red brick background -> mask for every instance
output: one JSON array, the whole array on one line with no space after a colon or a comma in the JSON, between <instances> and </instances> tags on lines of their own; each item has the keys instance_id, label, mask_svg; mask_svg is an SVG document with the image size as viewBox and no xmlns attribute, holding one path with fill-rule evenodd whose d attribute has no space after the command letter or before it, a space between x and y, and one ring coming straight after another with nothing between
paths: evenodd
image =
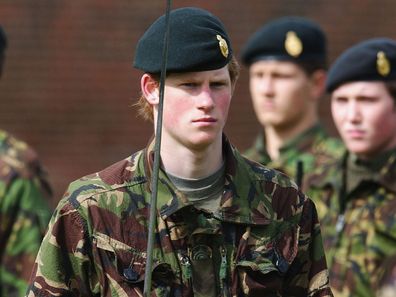
<instances>
[{"instance_id":1,"label":"red brick background","mask_svg":"<svg viewBox=\"0 0 396 297\"><path fill-rule=\"evenodd\" d=\"M0 83L0 127L13 133L31 144L38 152L51 177L55 192L54 204L58 201L69 182L83 175L99 170L124 157L145 145L152 132L151 125L136 117L136 110L132 105L139 94L139 72L131 67L136 41L151 22L164 12L166 0L39 0L0 0L0 22L7 32L9 44L3 78ZM381 36L396 38L396 2L392 0L281 0L276 1L254 0L173 0L173 8L184 6L196 6L208 9L222 19L230 34L237 55L250 34L267 20L286 15L297 15L309 17L320 23L328 34L330 62L347 47L366 38ZM241 77L235 93L226 130L232 141L241 149L247 149L258 129L251 106L247 86L247 69L242 69ZM324 98L320 111L327 126L334 133L328 111L328 99Z\"/></svg>"}]
</instances>

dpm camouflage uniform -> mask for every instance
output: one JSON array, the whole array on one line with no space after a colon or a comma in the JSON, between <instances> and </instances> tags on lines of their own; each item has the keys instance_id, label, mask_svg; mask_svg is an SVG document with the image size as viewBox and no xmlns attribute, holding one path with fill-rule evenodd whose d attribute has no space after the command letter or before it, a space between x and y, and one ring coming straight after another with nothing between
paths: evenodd
<instances>
[{"instance_id":1,"label":"dpm camouflage uniform","mask_svg":"<svg viewBox=\"0 0 396 297\"><path fill-rule=\"evenodd\" d=\"M392 256L385 258L383 264L381 268L381 270L383 266L383 274L381 275L376 294L375 296L378 297L392 297L396 296L396 254L392 255Z\"/></svg>"},{"instance_id":2,"label":"dpm camouflage uniform","mask_svg":"<svg viewBox=\"0 0 396 297\"><path fill-rule=\"evenodd\" d=\"M321 125L317 124L300 135L286 143L280 150L280 154L278 160L272 160L266 151L264 134L258 134L254 145L243 154L250 159L272 168L276 169L286 174L302 184L302 180L305 173L309 173L318 167L341 158L344 151L344 146L338 138L329 137ZM302 171L298 172L297 165L300 160Z\"/></svg>"},{"instance_id":3,"label":"dpm camouflage uniform","mask_svg":"<svg viewBox=\"0 0 396 297\"><path fill-rule=\"evenodd\" d=\"M22 296L26 291L29 278L35 258L51 215L47 202L51 192L42 170L35 154L25 143L16 139L0 129L0 260L0 297Z\"/></svg>"},{"instance_id":4,"label":"dpm camouflage uniform","mask_svg":"<svg viewBox=\"0 0 396 297\"><path fill-rule=\"evenodd\" d=\"M365 165L353 155L347 155L337 164L332 164L309 177L307 182L308 194L314 201L317 207L321 225L327 261L329 266L331 287L335 296L362 297L375 296L375 290L382 272L383 264L396 253L396 149L382 156L370 165Z\"/></svg>"},{"instance_id":5,"label":"dpm camouflage uniform","mask_svg":"<svg viewBox=\"0 0 396 297\"><path fill-rule=\"evenodd\" d=\"M243 158L224 137L224 151L226 166L226 180L220 205L217 211L210 213L197 209L171 183L164 172L160 171L158 189L158 209L152 277L153 281L153 296L332 296L328 286L328 275L315 206L287 177ZM27 296L142 296L143 283L145 271L151 171L153 160L153 142L147 148L100 172L80 179L72 183L57 208L38 255ZM214 287L218 292L210 291Z\"/></svg>"}]
</instances>

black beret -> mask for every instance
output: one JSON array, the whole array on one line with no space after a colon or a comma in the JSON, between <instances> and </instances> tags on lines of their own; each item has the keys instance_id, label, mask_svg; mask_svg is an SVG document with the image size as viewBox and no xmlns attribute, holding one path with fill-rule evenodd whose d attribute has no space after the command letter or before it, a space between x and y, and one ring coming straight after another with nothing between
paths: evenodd
<instances>
[{"instance_id":1,"label":"black beret","mask_svg":"<svg viewBox=\"0 0 396 297\"><path fill-rule=\"evenodd\" d=\"M267 59L284 60L288 60L296 62L312 62L321 63L325 66L327 53L326 44L326 38L324 33L318 24L305 18L294 16L289 16L277 19L270 22L263 26L250 37L242 51L241 59L244 64L248 66L257 61Z\"/></svg>"},{"instance_id":2,"label":"black beret","mask_svg":"<svg viewBox=\"0 0 396 297\"><path fill-rule=\"evenodd\" d=\"M169 16L170 24L167 69L168 72L184 72L212 70L221 68L228 64L232 56L232 50L229 38L221 21L212 14L205 10L199 8L189 7L176 9L171 11ZM165 14L154 22L147 30L138 42L136 49L134 61L134 67L150 73L158 73L161 71L162 55L165 31Z\"/></svg>"},{"instance_id":3,"label":"black beret","mask_svg":"<svg viewBox=\"0 0 396 297\"><path fill-rule=\"evenodd\" d=\"M2 52L7 46L7 39L4 31L1 25L0 27L0 52Z\"/></svg>"},{"instance_id":4,"label":"black beret","mask_svg":"<svg viewBox=\"0 0 396 297\"><path fill-rule=\"evenodd\" d=\"M331 92L343 83L357 81L387 81L396 80L396 41L388 38L373 38L354 45L348 49L338 57L329 69L326 85L326 91Z\"/></svg>"}]
</instances>

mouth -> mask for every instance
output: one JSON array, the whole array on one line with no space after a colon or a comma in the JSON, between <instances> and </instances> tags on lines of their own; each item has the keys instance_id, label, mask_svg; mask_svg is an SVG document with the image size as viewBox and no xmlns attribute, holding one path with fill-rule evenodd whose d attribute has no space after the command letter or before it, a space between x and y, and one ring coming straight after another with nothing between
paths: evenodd
<instances>
[{"instance_id":1,"label":"mouth","mask_svg":"<svg viewBox=\"0 0 396 297\"><path fill-rule=\"evenodd\" d=\"M210 117L203 117L205 118L201 118L193 120L193 123L214 123L218 121L214 118Z\"/></svg>"},{"instance_id":2,"label":"mouth","mask_svg":"<svg viewBox=\"0 0 396 297\"><path fill-rule=\"evenodd\" d=\"M275 105L274 102L268 101L262 103L262 108L265 110L273 110L275 109Z\"/></svg>"},{"instance_id":3,"label":"mouth","mask_svg":"<svg viewBox=\"0 0 396 297\"><path fill-rule=\"evenodd\" d=\"M365 131L363 130L354 129L352 130L348 130L346 131L346 135L351 138L361 138L365 135Z\"/></svg>"}]
</instances>

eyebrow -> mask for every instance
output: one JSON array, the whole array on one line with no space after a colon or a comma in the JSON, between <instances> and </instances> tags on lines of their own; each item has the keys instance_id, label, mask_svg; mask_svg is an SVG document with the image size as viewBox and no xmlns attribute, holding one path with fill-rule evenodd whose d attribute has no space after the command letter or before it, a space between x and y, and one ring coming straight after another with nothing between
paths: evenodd
<instances>
[{"instance_id":1,"label":"eyebrow","mask_svg":"<svg viewBox=\"0 0 396 297\"><path fill-rule=\"evenodd\" d=\"M353 98L357 100L362 99L375 99L379 97L380 96L372 95L359 95L357 96L353 96ZM347 95L334 95L330 98L338 99L342 99L343 98L348 99L351 97Z\"/></svg>"}]
</instances>

